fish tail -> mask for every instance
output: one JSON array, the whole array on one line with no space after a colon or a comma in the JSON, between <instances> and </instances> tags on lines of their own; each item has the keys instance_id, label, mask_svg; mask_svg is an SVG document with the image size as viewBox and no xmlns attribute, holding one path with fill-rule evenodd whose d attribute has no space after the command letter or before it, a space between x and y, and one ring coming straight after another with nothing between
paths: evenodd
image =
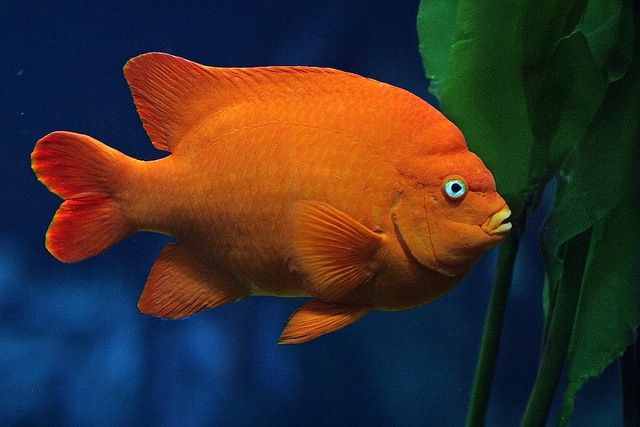
<instances>
[{"instance_id":1,"label":"fish tail","mask_svg":"<svg viewBox=\"0 0 640 427\"><path fill-rule=\"evenodd\" d=\"M32 167L38 179L54 193L65 200L54 216L46 234L46 247L51 254L62 262L75 262L97 255L132 233L135 229L123 214L119 201L118 193L122 186L123 174L133 159L89 136L72 132L59 131L48 134L38 141L31 155Z\"/></svg>"}]
</instances>

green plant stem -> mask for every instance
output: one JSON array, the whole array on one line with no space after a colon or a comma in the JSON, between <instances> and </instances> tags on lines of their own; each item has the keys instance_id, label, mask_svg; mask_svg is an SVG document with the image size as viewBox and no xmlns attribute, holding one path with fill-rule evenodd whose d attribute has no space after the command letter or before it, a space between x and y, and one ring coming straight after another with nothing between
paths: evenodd
<instances>
[{"instance_id":1,"label":"green plant stem","mask_svg":"<svg viewBox=\"0 0 640 427\"><path fill-rule=\"evenodd\" d=\"M479 359L477 364L467 422L467 426L480 426L484 425L496 363L497 356L512 276L520 238L518 226L514 229L500 248L496 277L492 291L487 316L485 322Z\"/></svg>"},{"instance_id":2,"label":"green plant stem","mask_svg":"<svg viewBox=\"0 0 640 427\"><path fill-rule=\"evenodd\" d=\"M569 346L580 292L583 274L590 243L591 229L590 229L571 239L566 245L564 258L565 262L563 276L558 286L555 301L550 312L549 328L545 342L543 355L533 388L522 421L522 427L535 427L545 425L556 390ZM560 425L569 420L559 420Z\"/></svg>"},{"instance_id":3,"label":"green plant stem","mask_svg":"<svg viewBox=\"0 0 640 427\"><path fill-rule=\"evenodd\" d=\"M621 376L623 391L623 421L625 427L631 427L640 425L640 335L638 335L634 343L629 346L621 359Z\"/></svg>"}]
</instances>

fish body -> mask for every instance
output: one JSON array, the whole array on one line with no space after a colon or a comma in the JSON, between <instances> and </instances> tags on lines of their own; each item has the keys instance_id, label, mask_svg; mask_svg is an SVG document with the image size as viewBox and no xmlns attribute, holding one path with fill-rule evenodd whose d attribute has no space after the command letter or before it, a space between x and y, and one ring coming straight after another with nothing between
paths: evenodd
<instances>
[{"instance_id":1,"label":"fish body","mask_svg":"<svg viewBox=\"0 0 640 427\"><path fill-rule=\"evenodd\" d=\"M478 157L469 151L461 132L434 108L409 92L371 79L333 69L304 67L217 68L203 66L168 54L150 53L131 59L124 68L138 112L154 146L171 154L154 162L134 160L88 136L69 132L54 132L39 140L32 155L32 167L42 182L65 200L47 232L46 248L61 261L73 262L95 255L135 231L148 230L175 236L178 242L164 248L152 269L138 306L142 312L162 317L180 318L252 295L313 297L292 316L279 342L301 343L346 326L374 310L402 310L426 303L454 288L481 254L501 241L510 227L506 204L496 191L494 179Z\"/></svg>"}]
</instances>

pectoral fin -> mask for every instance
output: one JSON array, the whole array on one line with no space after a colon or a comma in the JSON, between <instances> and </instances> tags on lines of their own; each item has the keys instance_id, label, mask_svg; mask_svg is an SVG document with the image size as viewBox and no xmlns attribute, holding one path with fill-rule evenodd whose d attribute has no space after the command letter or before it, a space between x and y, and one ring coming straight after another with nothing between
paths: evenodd
<instances>
[{"instance_id":1,"label":"pectoral fin","mask_svg":"<svg viewBox=\"0 0 640 427\"><path fill-rule=\"evenodd\" d=\"M372 310L371 308L337 304L314 300L306 303L291 316L279 339L279 344L298 344L307 342L325 334L339 330L355 322L363 317Z\"/></svg>"},{"instance_id":2,"label":"pectoral fin","mask_svg":"<svg viewBox=\"0 0 640 427\"><path fill-rule=\"evenodd\" d=\"M213 308L241 298L240 294L232 291L232 286L202 266L184 244L168 244L161 252L151 271L138 303L138 308L143 313L165 318L178 319L190 316L206 309Z\"/></svg>"},{"instance_id":3,"label":"pectoral fin","mask_svg":"<svg viewBox=\"0 0 640 427\"><path fill-rule=\"evenodd\" d=\"M346 214L325 203L313 202L300 202L295 209L294 216L293 255L294 267L304 272L307 276L307 282L313 295L330 300L338 299L370 279L375 272L375 263L383 238Z\"/></svg>"}]
</instances>

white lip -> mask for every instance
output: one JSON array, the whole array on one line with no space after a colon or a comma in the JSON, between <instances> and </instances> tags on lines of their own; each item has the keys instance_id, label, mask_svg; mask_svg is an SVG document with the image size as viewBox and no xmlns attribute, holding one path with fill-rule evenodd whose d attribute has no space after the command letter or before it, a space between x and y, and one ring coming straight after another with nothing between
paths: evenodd
<instances>
[{"instance_id":1,"label":"white lip","mask_svg":"<svg viewBox=\"0 0 640 427\"><path fill-rule=\"evenodd\" d=\"M509 222L502 224L493 230L490 234L498 234L505 233L511 230L512 226L513 225Z\"/></svg>"},{"instance_id":2,"label":"white lip","mask_svg":"<svg viewBox=\"0 0 640 427\"><path fill-rule=\"evenodd\" d=\"M482 224L482 228L488 235L504 234L510 231L513 225L509 222L503 222L510 217L511 213L510 209L506 207L492 215L486 222Z\"/></svg>"}]
</instances>

